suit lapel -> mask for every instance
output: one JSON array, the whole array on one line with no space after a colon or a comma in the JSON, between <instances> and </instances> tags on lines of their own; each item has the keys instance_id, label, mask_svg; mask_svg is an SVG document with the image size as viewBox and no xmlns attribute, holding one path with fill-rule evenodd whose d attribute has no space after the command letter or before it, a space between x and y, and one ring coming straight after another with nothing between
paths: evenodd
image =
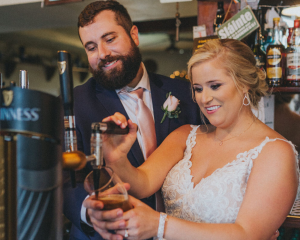
<instances>
[{"instance_id":1,"label":"suit lapel","mask_svg":"<svg viewBox=\"0 0 300 240\"><path fill-rule=\"evenodd\" d=\"M121 112L119 113L123 114L128 120L129 118L115 90L108 90L104 88L97 84L96 91L96 96L97 98L107 111L109 114L108 116L112 115L116 112ZM130 161L133 165L137 166L141 165L144 161L143 153L142 153L141 149L137 140L136 140L131 149L128 155L128 157Z\"/></svg>"},{"instance_id":2,"label":"suit lapel","mask_svg":"<svg viewBox=\"0 0 300 240\"><path fill-rule=\"evenodd\" d=\"M157 142L159 146L168 134L169 132L169 128L170 120L167 116L163 123L160 123L163 117L164 113L161 107L162 107L166 99L166 94L169 92L163 88L162 84L163 85L162 81L160 81L151 74L149 74L150 83L152 99L155 123L156 134Z\"/></svg>"},{"instance_id":3,"label":"suit lapel","mask_svg":"<svg viewBox=\"0 0 300 240\"><path fill-rule=\"evenodd\" d=\"M115 112L119 112L124 115L128 120L128 116L117 94L114 90L108 90L104 88L97 84L96 92L96 96L100 102L102 104L109 114L109 115L113 115Z\"/></svg>"}]
</instances>

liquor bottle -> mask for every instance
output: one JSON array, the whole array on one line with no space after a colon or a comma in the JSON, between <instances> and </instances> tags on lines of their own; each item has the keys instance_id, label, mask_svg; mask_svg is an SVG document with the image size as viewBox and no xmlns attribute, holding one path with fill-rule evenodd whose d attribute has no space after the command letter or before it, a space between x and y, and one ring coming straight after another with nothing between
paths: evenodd
<instances>
[{"instance_id":1,"label":"liquor bottle","mask_svg":"<svg viewBox=\"0 0 300 240\"><path fill-rule=\"evenodd\" d=\"M255 45L253 49L254 56L256 60L256 66L260 68L265 70L265 63L266 55L264 51L262 50L261 45L261 29L259 28L256 33Z\"/></svg>"},{"instance_id":2,"label":"liquor bottle","mask_svg":"<svg viewBox=\"0 0 300 240\"><path fill-rule=\"evenodd\" d=\"M266 63L267 81L270 87L278 87L282 85L283 84L285 69L285 49L279 39L280 35L279 34L279 24L280 18L274 18L273 20L274 24L273 35L273 41L268 47L266 53Z\"/></svg>"},{"instance_id":3,"label":"liquor bottle","mask_svg":"<svg viewBox=\"0 0 300 240\"><path fill-rule=\"evenodd\" d=\"M290 47L291 43L290 44L291 38L292 33L294 29L294 28L288 28L289 33L287 39L287 46Z\"/></svg>"},{"instance_id":4,"label":"liquor bottle","mask_svg":"<svg viewBox=\"0 0 300 240\"><path fill-rule=\"evenodd\" d=\"M218 3L218 7L215 20L214 19L214 24L213 28L214 30L214 34L217 35L217 31L222 24L225 16L225 12L223 6L223 1L219 1Z\"/></svg>"},{"instance_id":5,"label":"liquor bottle","mask_svg":"<svg viewBox=\"0 0 300 240\"><path fill-rule=\"evenodd\" d=\"M286 76L285 85L288 86L300 86L300 25L300 20L296 19L298 20L294 20L294 30L292 33L290 40L290 46L291 47L287 48L286 54L287 52L286 65Z\"/></svg>"}]
</instances>

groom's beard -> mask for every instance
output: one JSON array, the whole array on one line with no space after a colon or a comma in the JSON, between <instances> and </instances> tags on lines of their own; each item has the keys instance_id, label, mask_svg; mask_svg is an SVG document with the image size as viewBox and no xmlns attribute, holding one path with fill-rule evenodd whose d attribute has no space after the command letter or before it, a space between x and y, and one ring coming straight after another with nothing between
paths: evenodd
<instances>
[{"instance_id":1,"label":"groom's beard","mask_svg":"<svg viewBox=\"0 0 300 240\"><path fill-rule=\"evenodd\" d=\"M97 69L93 69L90 65L89 68L93 76L100 85L107 89L111 90L118 89L122 88L130 83L136 76L140 66L142 59L139 49L133 42L130 52L127 55L109 56L104 59L98 64ZM121 68L117 67L111 69L107 71L104 71L103 68L107 62L112 62L116 60L122 61Z\"/></svg>"}]
</instances>

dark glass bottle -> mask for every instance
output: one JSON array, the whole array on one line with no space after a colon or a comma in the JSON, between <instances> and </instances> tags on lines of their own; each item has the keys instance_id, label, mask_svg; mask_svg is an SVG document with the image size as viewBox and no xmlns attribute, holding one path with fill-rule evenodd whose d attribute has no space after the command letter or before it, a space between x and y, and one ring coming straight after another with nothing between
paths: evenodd
<instances>
[{"instance_id":1,"label":"dark glass bottle","mask_svg":"<svg viewBox=\"0 0 300 240\"><path fill-rule=\"evenodd\" d=\"M292 33L290 40L290 47L287 48L286 55L287 55L286 60L286 76L285 85L288 86L292 86L297 87L295 86L300 86L300 25L300 20L294 20L294 30Z\"/></svg>"},{"instance_id":2,"label":"dark glass bottle","mask_svg":"<svg viewBox=\"0 0 300 240\"><path fill-rule=\"evenodd\" d=\"M260 68L265 70L265 65L266 55L264 51L262 50L261 41L261 29L259 28L256 33L255 45L254 46L253 50L254 56L256 60L256 66Z\"/></svg>"},{"instance_id":3,"label":"dark glass bottle","mask_svg":"<svg viewBox=\"0 0 300 240\"><path fill-rule=\"evenodd\" d=\"M289 47L291 44L291 36L294 29L295 28L288 28L289 34L287 38L287 46Z\"/></svg>"},{"instance_id":4,"label":"dark glass bottle","mask_svg":"<svg viewBox=\"0 0 300 240\"><path fill-rule=\"evenodd\" d=\"M270 87L278 87L282 85L284 80L285 68L285 49L279 39L280 37L279 28L279 24L280 18L274 18L273 20L274 24L273 35L273 41L268 47L266 53L266 63L267 81Z\"/></svg>"},{"instance_id":5,"label":"dark glass bottle","mask_svg":"<svg viewBox=\"0 0 300 240\"><path fill-rule=\"evenodd\" d=\"M223 1L219 1L218 3L218 7L215 20L214 23L213 30L214 28L214 33L216 36L217 32L217 31L222 24L225 16L225 13L223 5Z\"/></svg>"}]
</instances>

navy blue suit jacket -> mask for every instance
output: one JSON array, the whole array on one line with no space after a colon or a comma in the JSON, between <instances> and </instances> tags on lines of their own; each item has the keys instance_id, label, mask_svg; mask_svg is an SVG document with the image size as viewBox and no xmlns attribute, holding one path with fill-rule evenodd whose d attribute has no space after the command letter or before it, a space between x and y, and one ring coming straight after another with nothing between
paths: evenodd
<instances>
[{"instance_id":1,"label":"navy blue suit jacket","mask_svg":"<svg viewBox=\"0 0 300 240\"><path fill-rule=\"evenodd\" d=\"M200 124L200 115L198 106L192 100L190 84L185 81L177 79L173 79L163 76L149 73L150 84L151 90L155 123L157 141L158 147L167 135L179 127L185 124ZM76 128L78 141L78 150L83 151L86 155L90 154L91 123L102 121L103 118L112 115L116 112L120 112L128 118L127 114L115 91L108 90L97 84L93 77L84 84L74 89L74 108L76 124ZM77 184L77 188L72 188L69 182L64 183L64 215L72 222L71 239L76 239L85 240L90 239L95 240L102 239L98 233L86 234L81 227L80 222L80 211L83 201L87 195L81 184ZM166 94L170 92L181 101L179 105L181 112L178 119L170 119L167 117L163 123L160 123L164 113L161 108L166 99ZM132 165L136 167L140 166L144 161L144 157L137 141L136 141L128 154L128 158ZM147 204L155 209L155 200L154 195L142 200ZM90 169L85 172L92 171Z\"/></svg>"}]
</instances>

